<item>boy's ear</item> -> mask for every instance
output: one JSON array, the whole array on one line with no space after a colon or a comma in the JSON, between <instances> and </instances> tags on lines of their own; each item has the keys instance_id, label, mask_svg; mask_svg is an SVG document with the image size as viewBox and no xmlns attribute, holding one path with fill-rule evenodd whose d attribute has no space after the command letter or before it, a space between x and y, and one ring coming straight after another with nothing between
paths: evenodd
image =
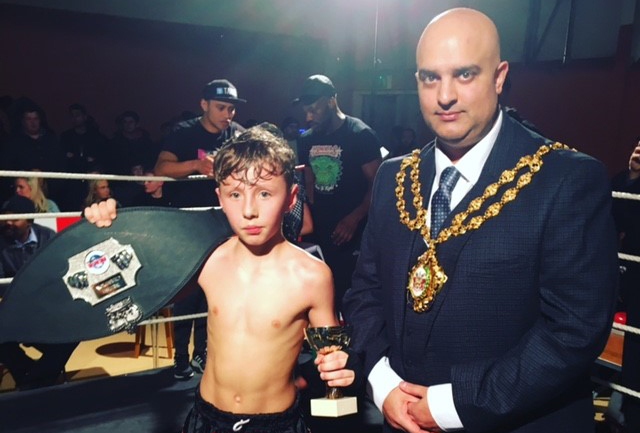
<instances>
[{"instance_id":1,"label":"boy's ear","mask_svg":"<svg viewBox=\"0 0 640 433\"><path fill-rule=\"evenodd\" d=\"M220 206L224 213L224 209L222 205L221 195L219 187L216 187L215 190L215 192L218 198L218 203L219 201Z\"/></svg>"},{"instance_id":2,"label":"boy's ear","mask_svg":"<svg viewBox=\"0 0 640 433\"><path fill-rule=\"evenodd\" d=\"M294 183L291 188L289 198L289 202L287 211L290 212L292 211L297 202L298 198L297 199L298 191L299 187L297 183Z\"/></svg>"}]
</instances>

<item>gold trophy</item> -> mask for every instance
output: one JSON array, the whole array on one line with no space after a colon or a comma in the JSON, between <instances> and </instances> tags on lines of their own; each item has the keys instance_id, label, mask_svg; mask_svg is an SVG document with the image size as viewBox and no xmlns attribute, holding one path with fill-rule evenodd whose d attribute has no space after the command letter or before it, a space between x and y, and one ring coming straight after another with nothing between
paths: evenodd
<instances>
[{"instance_id":1,"label":"gold trophy","mask_svg":"<svg viewBox=\"0 0 640 433\"><path fill-rule=\"evenodd\" d=\"M350 326L328 326L326 327L309 327L304 330L306 339L311 347L316 353L324 355L346 348L350 342ZM325 397L311 400L311 415L322 417L338 417L357 413L357 397L343 397L342 390L337 387L331 387L327 385Z\"/></svg>"}]
</instances>

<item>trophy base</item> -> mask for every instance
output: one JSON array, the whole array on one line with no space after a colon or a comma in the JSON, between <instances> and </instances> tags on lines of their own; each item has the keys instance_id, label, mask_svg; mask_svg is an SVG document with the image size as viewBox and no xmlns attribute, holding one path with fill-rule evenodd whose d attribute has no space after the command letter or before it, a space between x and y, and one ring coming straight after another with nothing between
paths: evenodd
<instances>
[{"instance_id":1,"label":"trophy base","mask_svg":"<svg viewBox=\"0 0 640 433\"><path fill-rule=\"evenodd\" d=\"M338 417L357 413L357 397L343 397L338 399L329 399L325 398L311 399L311 415L319 417Z\"/></svg>"}]
</instances>

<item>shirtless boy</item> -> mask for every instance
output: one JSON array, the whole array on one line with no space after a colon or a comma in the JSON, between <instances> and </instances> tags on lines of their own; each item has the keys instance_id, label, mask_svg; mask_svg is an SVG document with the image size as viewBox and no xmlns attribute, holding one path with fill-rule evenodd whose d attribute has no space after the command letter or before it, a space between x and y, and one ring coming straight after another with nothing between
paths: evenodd
<instances>
[{"instance_id":1,"label":"shirtless boy","mask_svg":"<svg viewBox=\"0 0 640 433\"><path fill-rule=\"evenodd\" d=\"M259 127L254 127L224 145L215 156L214 166L218 197L235 235L217 248L206 261L197 280L206 295L208 306L208 345L206 366L193 407L185 422L184 433L217 432L308 432L299 412L293 374L303 339L303 329L308 326L337 326L333 303L333 285L331 272L325 263L285 240L281 230L283 214L295 204L297 187L294 182L294 153L284 140ZM348 355L341 350L315 359L321 378L331 386L350 386L355 378L354 371L346 368ZM108 226L115 217L115 203L107 201L85 209L87 219L98 226Z\"/></svg>"}]
</instances>

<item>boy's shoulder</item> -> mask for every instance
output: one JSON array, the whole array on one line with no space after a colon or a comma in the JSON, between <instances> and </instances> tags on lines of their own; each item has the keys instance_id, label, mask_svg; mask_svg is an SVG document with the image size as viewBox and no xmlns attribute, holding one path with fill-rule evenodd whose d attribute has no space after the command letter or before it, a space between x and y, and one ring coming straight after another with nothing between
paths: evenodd
<instances>
[{"instance_id":1,"label":"boy's shoulder","mask_svg":"<svg viewBox=\"0 0 640 433\"><path fill-rule=\"evenodd\" d=\"M331 278L331 273L330 269L326 263L311 252L287 241L287 246L290 250L290 257L300 271L304 271L304 276L320 279L325 278Z\"/></svg>"}]
</instances>

